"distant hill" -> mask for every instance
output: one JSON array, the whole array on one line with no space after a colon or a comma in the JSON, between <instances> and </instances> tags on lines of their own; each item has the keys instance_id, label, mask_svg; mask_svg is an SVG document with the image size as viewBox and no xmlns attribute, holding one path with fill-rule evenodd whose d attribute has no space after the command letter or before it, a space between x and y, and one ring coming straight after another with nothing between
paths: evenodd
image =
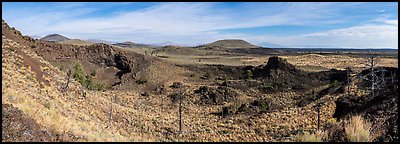
<instances>
[{"instance_id":1,"label":"distant hill","mask_svg":"<svg viewBox=\"0 0 400 144\"><path fill-rule=\"evenodd\" d=\"M61 41L70 40L70 39L66 37L59 34L51 34L46 36L42 38L41 39L41 40L50 41L56 42Z\"/></svg>"},{"instance_id":2,"label":"distant hill","mask_svg":"<svg viewBox=\"0 0 400 144\"><path fill-rule=\"evenodd\" d=\"M203 51L193 48L186 47L172 46L164 46L160 48L155 50L154 52L157 54L160 53L174 54L181 55L201 55L206 53L207 52Z\"/></svg>"},{"instance_id":3,"label":"distant hill","mask_svg":"<svg viewBox=\"0 0 400 144\"><path fill-rule=\"evenodd\" d=\"M260 48L260 46L257 46L250 43L244 40L238 39L227 39L223 40L220 40L204 45L204 47L210 47L227 48Z\"/></svg>"},{"instance_id":4,"label":"distant hill","mask_svg":"<svg viewBox=\"0 0 400 144\"><path fill-rule=\"evenodd\" d=\"M41 36L35 35L29 35L31 36L27 36L32 38L35 39L41 39Z\"/></svg>"},{"instance_id":5,"label":"distant hill","mask_svg":"<svg viewBox=\"0 0 400 144\"><path fill-rule=\"evenodd\" d=\"M130 48L135 47L152 47L149 45L143 44L135 43L128 41L129 42L116 43L111 45L123 47L132 47Z\"/></svg>"},{"instance_id":6,"label":"distant hill","mask_svg":"<svg viewBox=\"0 0 400 144\"><path fill-rule=\"evenodd\" d=\"M170 41L164 41L166 42L156 43L149 43L148 45L160 47L167 46L189 46L189 44L185 44L177 43Z\"/></svg>"},{"instance_id":7,"label":"distant hill","mask_svg":"<svg viewBox=\"0 0 400 144\"><path fill-rule=\"evenodd\" d=\"M101 43L110 44L114 44L118 42L109 41L98 39L89 39L87 40L86 41L94 43Z\"/></svg>"}]
</instances>

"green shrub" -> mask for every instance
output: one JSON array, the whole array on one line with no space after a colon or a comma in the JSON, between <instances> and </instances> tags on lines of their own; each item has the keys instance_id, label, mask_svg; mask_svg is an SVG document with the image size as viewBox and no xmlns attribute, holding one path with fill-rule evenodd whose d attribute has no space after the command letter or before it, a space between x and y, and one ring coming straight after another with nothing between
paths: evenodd
<instances>
[{"instance_id":1,"label":"green shrub","mask_svg":"<svg viewBox=\"0 0 400 144\"><path fill-rule=\"evenodd\" d=\"M268 88L273 89L272 85L271 84L266 82L263 80L262 83L261 88L264 89L270 89Z\"/></svg>"},{"instance_id":2,"label":"green shrub","mask_svg":"<svg viewBox=\"0 0 400 144\"><path fill-rule=\"evenodd\" d=\"M318 99L317 95L311 95L312 100L317 100Z\"/></svg>"},{"instance_id":3,"label":"green shrub","mask_svg":"<svg viewBox=\"0 0 400 144\"><path fill-rule=\"evenodd\" d=\"M269 109L269 105L265 102L261 102L260 111L261 112L267 112Z\"/></svg>"},{"instance_id":4,"label":"green shrub","mask_svg":"<svg viewBox=\"0 0 400 144\"><path fill-rule=\"evenodd\" d=\"M104 86L102 84L96 83L94 81L92 77L95 73L95 71L93 75L93 70L90 75L86 75L85 77L84 70L82 64L77 62L73 68L73 76L75 80L79 82L82 86L90 90L102 90Z\"/></svg>"},{"instance_id":5,"label":"green shrub","mask_svg":"<svg viewBox=\"0 0 400 144\"><path fill-rule=\"evenodd\" d=\"M246 70L245 79L250 80L253 78L253 72L250 70Z\"/></svg>"},{"instance_id":6,"label":"green shrub","mask_svg":"<svg viewBox=\"0 0 400 144\"><path fill-rule=\"evenodd\" d=\"M59 71L64 71L64 66L62 64L59 69L61 70Z\"/></svg>"},{"instance_id":7,"label":"green shrub","mask_svg":"<svg viewBox=\"0 0 400 144\"><path fill-rule=\"evenodd\" d=\"M89 89L91 89L93 86L93 80L91 75L86 75L86 76L82 84L83 86Z\"/></svg>"},{"instance_id":8,"label":"green shrub","mask_svg":"<svg viewBox=\"0 0 400 144\"><path fill-rule=\"evenodd\" d=\"M49 102L48 100L44 102L43 106L47 108L48 109L50 109L51 105L50 100Z\"/></svg>"},{"instance_id":9,"label":"green shrub","mask_svg":"<svg viewBox=\"0 0 400 144\"><path fill-rule=\"evenodd\" d=\"M227 81L229 79L227 75L225 73L222 78L223 78L224 81Z\"/></svg>"},{"instance_id":10,"label":"green shrub","mask_svg":"<svg viewBox=\"0 0 400 144\"><path fill-rule=\"evenodd\" d=\"M206 72L204 76L205 78L210 79L212 76L210 72Z\"/></svg>"}]
</instances>

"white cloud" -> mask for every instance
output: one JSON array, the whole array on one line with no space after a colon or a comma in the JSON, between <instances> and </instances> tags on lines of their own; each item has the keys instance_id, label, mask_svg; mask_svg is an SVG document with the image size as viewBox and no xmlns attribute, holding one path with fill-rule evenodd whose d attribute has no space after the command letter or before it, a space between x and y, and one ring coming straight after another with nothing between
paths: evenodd
<instances>
[{"instance_id":1,"label":"white cloud","mask_svg":"<svg viewBox=\"0 0 400 144\"><path fill-rule=\"evenodd\" d=\"M320 45L332 47L349 47L362 48L377 47L394 48L398 48L398 27L393 25L364 25L360 26L356 26L347 28L331 30L327 31L314 33L298 36L286 37L276 38L277 43L282 43L288 46L298 46Z\"/></svg>"},{"instance_id":2,"label":"white cloud","mask_svg":"<svg viewBox=\"0 0 400 144\"><path fill-rule=\"evenodd\" d=\"M385 24L394 25L398 26L398 20L388 20L384 21Z\"/></svg>"},{"instance_id":3,"label":"white cloud","mask_svg":"<svg viewBox=\"0 0 400 144\"><path fill-rule=\"evenodd\" d=\"M377 10L377 12L385 12L385 10Z\"/></svg>"},{"instance_id":4,"label":"white cloud","mask_svg":"<svg viewBox=\"0 0 400 144\"><path fill-rule=\"evenodd\" d=\"M396 37L398 34L397 30L398 28L397 26L387 25L365 25L363 26L357 26L348 28L332 30L318 33L316 33L305 35L305 37L322 37L326 36L333 37L331 36L340 37L351 37L364 38L368 38L375 39L373 38L392 37Z\"/></svg>"},{"instance_id":5,"label":"white cloud","mask_svg":"<svg viewBox=\"0 0 400 144\"><path fill-rule=\"evenodd\" d=\"M372 46L376 47L383 46L397 47L398 43L397 40L398 34L397 32L398 20L389 20L387 15L383 15L376 19L369 21L364 25L315 33L304 35L281 37L270 35L253 35L241 33L222 33L217 31L227 29L250 28L264 26L301 25L305 26L338 24L346 21L346 18L338 19L341 15L338 11L337 7L347 7L359 5L363 3L267 3L245 4L239 8L220 8L218 3L164 3L143 9L107 14L106 16L88 17L83 16L95 12L101 8L85 8L86 3L80 4L67 4L45 10L32 9L22 10L13 10L18 17L6 17L6 21L28 35L45 35L51 33L59 33L72 38L90 39L94 38L115 41L131 41L147 43L170 41L196 44L210 42L217 39L234 38L239 38L247 40L256 44L264 41L288 46L305 45L327 45L357 47ZM380 24L368 24L371 22L377 22Z\"/></svg>"},{"instance_id":6,"label":"white cloud","mask_svg":"<svg viewBox=\"0 0 400 144\"><path fill-rule=\"evenodd\" d=\"M120 13L112 16L93 18L74 18L92 11L86 10L76 11L84 4L68 4L63 7L70 7L75 8L70 10L54 10L54 12L47 12L44 14L35 14L23 19L18 19L12 22L17 26L26 29L30 33L43 33L41 34L56 32L64 33L73 32L81 32L85 34L89 34L98 33L99 35L112 33L131 34L139 31L143 31L159 33L174 33L178 35L225 29L240 28L248 28L262 26L289 25L302 25L315 23L317 19L321 19L331 14L331 11L325 9L332 3L317 3L312 7L302 3L289 3L279 4L279 6L287 7L290 9L282 8L276 8L267 10L261 9L215 9L217 3L165 3L141 10L131 11ZM335 20L329 22L334 23L339 21ZM265 5L264 3L259 5Z\"/></svg>"}]
</instances>

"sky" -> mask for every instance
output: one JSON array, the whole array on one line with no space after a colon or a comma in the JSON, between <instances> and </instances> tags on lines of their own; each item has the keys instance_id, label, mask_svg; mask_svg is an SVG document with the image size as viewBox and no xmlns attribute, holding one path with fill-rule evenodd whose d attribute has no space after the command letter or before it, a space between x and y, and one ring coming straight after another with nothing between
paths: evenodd
<instances>
[{"instance_id":1,"label":"sky","mask_svg":"<svg viewBox=\"0 0 400 144\"><path fill-rule=\"evenodd\" d=\"M223 39L242 39L254 44L270 43L290 47L321 47L344 48L398 48L398 2L321 2L317 3L311 2L212 2L207 3L203 2L150 2L101 2L97 3L89 2L31 2L2 2L2 17L9 25L18 29L25 35L44 36L48 34L58 33L70 38L85 39L99 39L117 42L131 41L138 43L158 43L169 41L185 45L195 45L207 43Z\"/></svg>"}]
</instances>

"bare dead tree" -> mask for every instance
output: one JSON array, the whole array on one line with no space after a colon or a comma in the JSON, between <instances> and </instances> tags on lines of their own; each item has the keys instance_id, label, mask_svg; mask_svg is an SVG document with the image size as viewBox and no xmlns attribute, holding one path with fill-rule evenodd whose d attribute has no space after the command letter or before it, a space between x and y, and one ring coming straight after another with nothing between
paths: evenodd
<instances>
[{"instance_id":1,"label":"bare dead tree","mask_svg":"<svg viewBox=\"0 0 400 144\"><path fill-rule=\"evenodd\" d=\"M162 85L159 90L160 90L159 93L161 97L161 112L165 111L164 110L164 95L163 97L164 89L164 85Z\"/></svg>"},{"instance_id":2,"label":"bare dead tree","mask_svg":"<svg viewBox=\"0 0 400 144\"><path fill-rule=\"evenodd\" d=\"M222 117L225 117L225 113L226 109L225 111L226 108L223 106L221 106L221 111L222 109L221 113Z\"/></svg>"},{"instance_id":3,"label":"bare dead tree","mask_svg":"<svg viewBox=\"0 0 400 144\"><path fill-rule=\"evenodd\" d=\"M396 87L393 88L397 89L398 85L398 83L397 85L398 79L396 78L396 74L394 71L392 74L391 72L390 79L390 83Z\"/></svg>"},{"instance_id":4,"label":"bare dead tree","mask_svg":"<svg viewBox=\"0 0 400 144\"><path fill-rule=\"evenodd\" d=\"M113 106L113 102L116 102L117 100L118 95L116 93L115 95L110 97L111 98L110 103L110 107L109 118L109 122L111 128L112 125L112 118ZM119 90L119 87L116 87L116 90Z\"/></svg>"},{"instance_id":5,"label":"bare dead tree","mask_svg":"<svg viewBox=\"0 0 400 144\"><path fill-rule=\"evenodd\" d=\"M317 111L318 119L317 117L318 120L317 129L320 130L320 106L318 106Z\"/></svg>"},{"instance_id":6,"label":"bare dead tree","mask_svg":"<svg viewBox=\"0 0 400 144\"><path fill-rule=\"evenodd\" d=\"M348 96L350 96L350 91L351 79L350 81L351 76L351 72L350 67L347 67L346 70L347 88Z\"/></svg>"},{"instance_id":7,"label":"bare dead tree","mask_svg":"<svg viewBox=\"0 0 400 144\"><path fill-rule=\"evenodd\" d=\"M375 53L370 50L371 58L370 56L370 60L369 58L368 61L370 65L371 73L370 72L371 76L370 74L371 78L371 89L372 97L374 97L375 93L374 94L375 90L376 83L375 67L374 54Z\"/></svg>"},{"instance_id":8,"label":"bare dead tree","mask_svg":"<svg viewBox=\"0 0 400 144\"><path fill-rule=\"evenodd\" d=\"M62 92L66 92L69 86L69 84L71 80L72 69L71 71L70 67L67 72L67 81L65 85L62 89Z\"/></svg>"},{"instance_id":9,"label":"bare dead tree","mask_svg":"<svg viewBox=\"0 0 400 144\"><path fill-rule=\"evenodd\" d=\"M112 125L112 113L113 109L112 104L113 98L111 95L110 99L111 98L110 102L110 106L109 119L109 124L111 128Z\"/></svg>"},{"instance_id":10,"label":"bare dead tree","mask_svg":"<svg viewBox=\"0 0 400 144\"><path fill-rule=\"evenodd\" d=\"M321 129L320 128L320 110L323 104L323 102L318 102L317 104L313 106L313 109L317 111L317 130Z\"/></svg>"},{"instance_id":11,"label":"bare dead tree","mask_svg":"<svg viewBox=\"0 0 400 144\"><path fill-rule=\"evenodd\" d=\"M369 53L370 55L370 56L367 60L367 64L366 64L369 68L370 72L369 72L364 79L370 82L370 87L369 85L368 89L372 97L375 97L375 91L384 88L386 84L386 80L385 76L386 70L382 68L378 68L376 67L378 59L374 56L377 55L371 49Z\"/></svg>"},{"instance_id":12,"label":"bare dead tree","mask_svg":"<svg viewBox=\"0 0 400 144\"><path fill-rule=\"evenodd\" d=\"M180 93L179 96L179 134L182 134L182 125L183 127L182 118L182 103L184 94L182 93Z\"/></svg>"}]
</instances>

